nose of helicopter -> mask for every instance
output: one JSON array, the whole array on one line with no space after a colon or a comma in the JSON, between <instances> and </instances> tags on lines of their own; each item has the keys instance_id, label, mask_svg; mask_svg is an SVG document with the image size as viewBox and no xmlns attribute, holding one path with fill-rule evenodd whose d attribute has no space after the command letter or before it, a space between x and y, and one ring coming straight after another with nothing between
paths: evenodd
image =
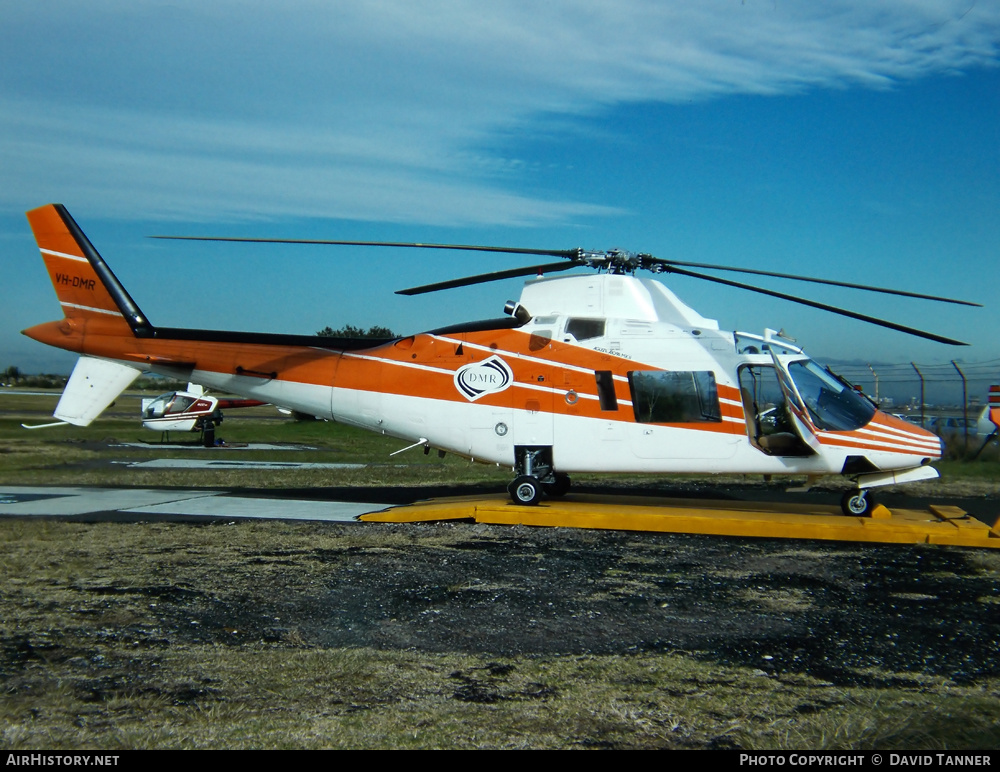
<instances>
[{"instance_id":1,"label":"nose of helicopter","mask_svg":"<svg viewBox=\"0 0 1000 772\"><path fill-rule=\"evenodd\" d=\"M885 450L902 455L908 459L912 465L938 460L943 456L944 444L941 438L928 430L897 417L878 410L866 428L866 433L873 435Z\"/></svg>"}]
</instances>

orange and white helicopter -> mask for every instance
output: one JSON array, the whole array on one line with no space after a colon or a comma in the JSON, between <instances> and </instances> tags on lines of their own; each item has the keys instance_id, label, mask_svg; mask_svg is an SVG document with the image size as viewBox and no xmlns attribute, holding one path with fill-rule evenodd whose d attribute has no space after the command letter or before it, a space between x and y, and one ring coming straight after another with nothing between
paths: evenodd
<instances>
[{"instance_id":1,"label":"orange and white helicopter","mask_svg":"<svg viewBox=\"0 0 1000 772\"><path fill-rule=\"evenodd\" d=\"M665 260L645 254L375 242L301 242L345 245L459 249L557 257L559 262L485 274L401 291L410 294L585 266L599 273L529 279L517 303L508 301L506 319L463 324L391 340L353 339L154 327L62 205L46 205L27 214L65 317L23 331L37 341L81 354L55 415L71 423L87 424L142 372L151 371L407 440L414 447L432 448L511 467L515 478L508 489L515 504L530 505L568 491L571 473L614 472L846 475L856 483L841 502L846 514L864 515L872 508L871 488L938 477L930 463L941 457L941 441L934 434L880 411L872 401L771 329L760 335L725 331L683 303L661 282L634 276L636 269L693 276L772 295L941 342L960 345L959 341L820 303L690 271L691 267L738 271L970 305L967 301L769 272ZM283 242L288 240L168 237L231 241Z\"/></svg>"}]
</instances>

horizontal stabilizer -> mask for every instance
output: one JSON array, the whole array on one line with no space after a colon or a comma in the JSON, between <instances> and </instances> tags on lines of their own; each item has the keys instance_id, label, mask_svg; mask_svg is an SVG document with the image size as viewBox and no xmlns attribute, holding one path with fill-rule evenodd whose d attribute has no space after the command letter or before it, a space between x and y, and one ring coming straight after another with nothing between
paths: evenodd
<instances>
[{"instance_id":1,"label":"horizontal stabilizer","mask_svg":"<svg viewBox=\"0 0 1000 772\"><path fill-rule=\"evenodd\" d=\"M59 420L78 426L87 426L105 410L141 373L139 369L111 361L84 356L78 360L53 415Z\"/></svg>"}]
</instances>

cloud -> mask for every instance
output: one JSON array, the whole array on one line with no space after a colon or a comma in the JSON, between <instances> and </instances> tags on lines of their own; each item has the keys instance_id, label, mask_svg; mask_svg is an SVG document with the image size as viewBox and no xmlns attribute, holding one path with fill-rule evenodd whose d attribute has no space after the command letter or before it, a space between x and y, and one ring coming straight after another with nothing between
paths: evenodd
<instances>
[{"instance_id":1,"label":"cloud","mask_svg":"<svg viewBox=\"0 0 1000 772\"><path fill-rule=\"evenodd\" d=\"M0 206L22 209L26 201L88 199L94 211L119 217L139 214L198 219L316 216L441 224L540 224L621 214L615 207L562 192L537 192L528 168L507 160L513 138L542 131L555 119L563 127L624 103L702 101L730 94L783 94L818 88L883 88L932 74L956 73L997 63L1000 9L992 4L922 0L809 4L724 0L695 3L633 2L464 3L451 0L265 4L96 2L81 5L41 1L3 10L7 42L0 56L0 163L9 182L0 192Z\"/></svg>"}]
</instances>

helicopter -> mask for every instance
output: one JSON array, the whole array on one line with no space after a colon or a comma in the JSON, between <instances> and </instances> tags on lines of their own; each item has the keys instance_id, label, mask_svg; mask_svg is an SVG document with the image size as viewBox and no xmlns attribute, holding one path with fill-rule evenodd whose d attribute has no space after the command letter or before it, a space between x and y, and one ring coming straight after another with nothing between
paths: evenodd
<instances>
[{"instance_id":1,"label":"helicopter","mask_svg":"<svg viewBox=\"0 0 1000 772\"><path fill-rule=\"evenodd\" d=\"M201 384L188 383L186 390L168 392L153 398L144 398L141 403L141 414L142 426L147 429L161 432L161 436L173 431L188 432L200 432L203 444L208 448L215 445L215 428L223 422L222 410L255 407L268 404L259 400L247 399L221 398L209 395Z\"/></svg>"},{"instance_id":2,"label":"helicopter","mask_svg":"<svg viewBox=\"0 0 1000 772\"><path fill-rule=\"evenodd\" d=\"M845 515L865 516L874 509L874 488L936 478L943 445L937 435L886 413L850 383L811 359L794 341L769 328L761 334L728 331L685 304L659 280L635 275L638 270L691 276L792 301L942 343L962 345L961 341L807 299L689 270L700 268L778 277L972 306L977 303L892 289L750 269L661 259L645 253L385 242L159 236L170 239L466 250L559 258L556 262L488 273L398 291L410 295L520 276L528 277L518 301L507 301L504 318L455 325L395 339L362 339L154 327L62 204L50 204L26 213L65 316L23 331L36 341L81 354L54 416L85 426L142 372L158 373L404 440L428 453L433 449L512 468L514 478L507 488L513 504L529 506L568 493L575 473L671 473L845 476L854 482L840 502ZM597 273L549 275L583 267Z\"/></svg>"},{"instance_id":3,"label":"helicopter","mask_svg":"<svg viewBox=\"0 0 1000 772\"><path fill-rule=\"evenodd\" d=\"M994 384L989 387L987 404L982 410L977 420L976 427L977 433L985 438L978 450L971 456L972 460L976 460L989 443L997 439L1000 434L1000 385Z\"/></svg>"}]
</instances>

